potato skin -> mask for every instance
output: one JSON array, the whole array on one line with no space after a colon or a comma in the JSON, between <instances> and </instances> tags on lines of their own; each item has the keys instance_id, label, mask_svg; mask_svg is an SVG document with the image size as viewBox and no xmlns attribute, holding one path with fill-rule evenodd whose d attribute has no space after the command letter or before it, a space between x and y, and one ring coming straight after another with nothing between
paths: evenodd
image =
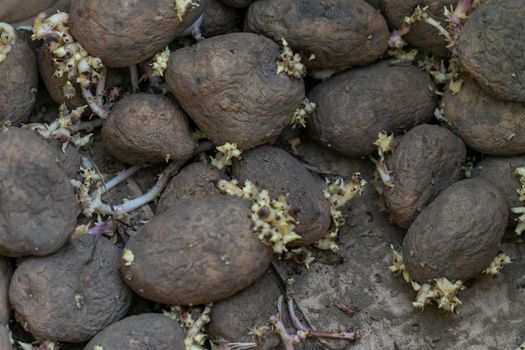
<instances>
[{"instance_id":1,"label":"potato skin","mask_svg":"<svg viewBox=\"0 0 525 350\"><path fill-rule=\"evenodd\" d=\"M93 260L89 262L96 236L85 235L69 242L57 253L44 257L33 257L25 259L19 264L13 275L9 292L9 297L18 319L22 324L26 323L29 330L36 338L68 342L81 342L86 341L108 326L124 317L130 305L132 294L122 280L118 270L118 265L121 250L102 236L98 239Z\"/></svg>"},{"instance_id":2,"label":"potato skin","mask_svg":"<svg viewBox=\"0 0 525 350\"><path fill-rule=\"evenodd\" d=\"M264 36L247 33L231 33L204 40L190 47L180 49L171 54L166 77L168 87L194 122L215 144L221 145L227 142L237 143L240 149L244 150L273 141L290 121L294 112L304 99L304 84L302 80L293 80L285 73L277 74L277 59L281 51L278 45Z\"/></svg>"},{"instance_id":3,"label":"potato skin","mask_svg":"<svg viewBox=\"0 0 525 350\"><path fill-rule=\"evenodd\" d=\"M7 325L0 325L0 350L12 350L11 337L11 333Z\"/></svg>"},{"instance_id":4,"label":"potato skin","mask_svg":"<svg viewBox=\"0 0 525 350\"><path fill-rule=\"evenodd\" d=\"M57 5L61 0L25 0L22 7L18 0L0 0L0 22L14 23L26 20L37 15L42 12Z\"/></svg>"},{"instance_id":5,"label":"potato skin","mask_svg":"<svg viewBox=\"0 0 525 350\"><path fill-rule=\"evenodd\" d=\"M304 63L310 72L323 70L340 71L356 65L365 65L373 62L380 58L387 49L390 34L385 19L374 8L363 0L330 0L326 1L308 0L258 0L250 6L245 19L245 30L266 35L276 41L280 42L281 38L285 38L292 49L302 55ZM308 59L313 53L316 58L312 60Z\"/></svg>"},{"instance_id":6,"label":"potato skin","mask_svg":"<svg viewBox=\"0 0 525 350\"><path fill-rule=\"evenodd\" d=\"M453 184L440 194L415 220L409 229L403 243L403 255L406 267L412 278L417 281L424 282L437 278L445 277L451 280L466 280L474 277L487 267L499 250L500 241L504 234L507 221L507 214L508 210L503 196L496 187L480 179L468 179Z\"/></svg>"},{"instance_id":7,"label":"potato skin","mask_svg":"<svg viewBox=\"0 0 525 350\"><path fill-rule=\"evenodd\" d=\"M220 0L220 1L228 6L235 8L244 8L249 6L256 0Z\"/></svg>"},{"instance_id":8,"label":"potato skin","mask_svg":"<svg viewBox=\"0 0 525 350\"><path fill-rule=\"evenodd\" d=\"M231 296L255 282L268 268L272 254L271 249L258 240L252 229L250 202L239 198L225 195L207 197L177 202L171 209L156 217L141 228L136 235L130 238L125 247L134 254L134 262L128 267L125 261L121 260L121 271L127 284L140 296L161 303L173 305L203 304L217 301Z\"/></svg>"},{"instance_id":9,"label":"potato skin","mask_svg":"<svg viewBox=\"0 0 525 350\"><path fill-rule=\"evenodd\" d=\"M81 160L81 156L79 150L76 146L69 144L66 148L64 153L62 150L62 144L60 141L53 139L52 140L46 139L55 148L59 162L66 175L69 179L73 179L77 176L80 169Z\"/></svg>"},{"instance_id":10,"label":"potato skin","mask_svg":"<svg viewBox=\"0 0 525 350\"><path fill-rule=\"evenodd\" d=\"M525 41L523 40L525 11L522 0L492 0L484 3L470 15L468 20L462 29L458 44L460 61L468 72L474 77L481 87L494 96L506 100L525 102Z\"/></svg>"},{"instance_id":11,"label":"potato skin","mask_svg":"<svg viewBox=\"0 0 525 350\"><path fill-rule=\"evenodd\" d=\"M8 324L10 317L11 312L8 295L9 287L13 271L13 265L11 259L4 257L0 257L0 327Z\"/></svg>"},{"instance_id":12,"label":"potato skin","mask_svg":"<svg viewBox=\"0 0 525 350\"><path fill-rule=\"evenodd\" d=\"M100 346L105 350L143 350L147 349L152 350L184 350L184 340L185 336L180 325L175 321L161 314L147 313L139 315L127 317L111 325L95 336L84 348L84 350L93 350L96 345Z\"/></svg>"},{"instance_id":13,"label":"potato skin","mask_svg":"<svg viewBox=\"0 0 525 350\"><path fill-rule=\"evenodd\" d=\"M115 158L129 164L137 164L165 162L167 158L171 160L187 160L197 148L197 144L191 136L187 117L178 104L172 99L165 96L143 93L129 95L118 101L112 109L102 129L102 141L106 150Z\"/></svg>"},{"instance_id":14,"label":"potato skin","mask_svg":"<svg viewBox=\"0 0 525 350\"><path fill-rule=\"evenodd\" d=\"M0 131L0 204L0 255L16 257L30 255L45 255L55 252L65 243L76 224L76 220L79 213L75 193L64 171L59 163L57 152L51 145L32 132L16 128L10 128L5 131Z\"/></svg>"},{"instance_id":15,"label":"potato skin","mask_svg":"<svg viewBox=\"0 0 525 350\"><path fill-rule=\"evenodd\" d=\"M386 162L387 167L391 172L392 180L394 187L383 186L383 200L393 222L405 229L409 227L419 212L441 192L449 186L460 179L462 166L466 157L466 149L461 139L445 128L435 125L424 124L415 127L405 134L391 155L387 157Z\"/></svg>"},{"instance_id":16,"label":"potato skin","mask_svg":"<svg viewBox=\"0 0 525 350\"><path fill-rule=\"evenodd\" d=\"M501 100L493 97L481 89L473 79L466 79L463 83L462 90L454 96L448 90L443 100L445 117L454 132L459 135L470 148L486 154L504 156L517 155L525 152L525 135L522 131L525 127L525 104Z\"/></svg>"},{"instance_id":17,"label":"potato skin","mask_svg":"<svg viewBox=\"0 0 525 350\"><path fill-rule=\"evenodd\" d=\"M321 144L345 156L351 157L360 156L373 152L376 148L373 144L381 131L394 132L410 128L418 124L426 122L432 119L437 98L428 89L434 85L427 75L414 66L410 65L394 65L387 61L382 61L363 68L358 68L341 73L314 87L311 91L308 98L318 105L312 116L307 122L307 133L315 140Z\"/></svg>"},{"instance_id":18,"label":"potato skin","mask_svg":"<svg viewBox=\"0 0 525 350\"><path fill-rule=\"evenodd\" d=\"M277 198L281 193L288 194L287 203L298 212L295 216L298 222L295 230L303 238L289 244L290 246L309 245L320 239L328 230L330 226L330 206L323 194L322 188L315 179L300 162L284 150L275 147L261 146L243 154L241 161L235 161L232 169L234 178L238 179L241 184L248 180L256 184L259 189L268 191L272 198Z\"/></svg>"},{"instance_id":19,"label":"potato skin","mask_svg":"<svg viewBox=\"0 0 525 350\"><path fill-rule=\"evenodd\" d=\"M203 37L208 38L214 36L240 31L242 27L243 17L243 11L226 5L218 0L209 0L209 3L204 12L200 30Z\"/></svg>"}]
</instances>

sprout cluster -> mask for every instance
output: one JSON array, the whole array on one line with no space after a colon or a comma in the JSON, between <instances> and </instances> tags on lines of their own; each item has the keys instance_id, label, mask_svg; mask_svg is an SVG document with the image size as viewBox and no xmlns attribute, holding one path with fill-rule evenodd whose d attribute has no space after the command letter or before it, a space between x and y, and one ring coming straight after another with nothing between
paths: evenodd
<instances>
[{"instance_id":1,"label":"sprout cluster","mask_svg":"<svg viewBox=\"0 0 525 350\"><path fill-rule=\"evenodd\" d=\"M511 209L512 212L516 214L522 214L516 219L518 223L515 229L515 233L520 236L525 229L525 206L523 207L516 207ZM515 169L515 175L518 176L520 183L520 188L516 189L519 196L519 200L522 202L525 201L525 167L519 167Z\"/></svg>"},{"instance_id":2,"label":"sprout cluster","mask_svg":"<svg viewBox=\"0 0 525 350\"><path fill-rule=\"evenodd\" d=\"M306 126L306 119L310 117L313 113L316 107L315 103L308 100L308 98L305 98L301 105L297 108L292 117L291 124L292 128L296 128L300 127L305 128Z\"/></svg>"},{"instance_id":3,"label":"sprout cluster","mask_svg":"<svg viewBox=\"0 0 525 350\"><path fill-rule=\"evenodd\" d=\"M185 346L185 350L206 350L205 343L208 337L205 331L205 325L211 321L210 315L212 308L212 304L205 305L205 307L200 316L195 320L194 320L190 311L184 310L179 306L175 306L171 307L170 311L163 311L163 314L179 322L186 332L186 336L184 342Z\"/></svg>"},{"instance_id":4,"label":"sprout cluster","mask_svg":"<svg viewBox=\"0 0 525 350\"><path fill-rule=\"evenodd\" d=\"M102 179L101 177L93 166L85 157L82 162L79 174L83 181L75 180L71 180L72 185L76 190L77 198L83 215L89 218L93 216L93 214L97 213L97 209L102 205L102 199L101 197L103 193ZM91 188L94 184L96 187L93 196L90 192Z\"/></svg>"},{"instance_id":5,"label":"sprout cluster","mask_svg":"<svg viewBox=\"0 0 525 350\"><path fill-rule=\"evenodd\" d=\"M16 33L12 26L4 22L0 22L0 64L7 58L7 56L12 49L14 44L16 41Z\"/></svg>"},{"instance_id":6,"label":"sprout cluster","mask_svg":"<svg viewBox=\"0 0 525 350\"><path fill-rule=\"evenodd\" d=\"M59 345L52 341L43 340L45 341L38 341L31 343L33 344L26 343L19 341L18 342L19 347L23 350L57 350L59 349Z\"/></svg>"},{"instance_id":7,"label":"sprout cluster","mask_svg":"<svg viewBox=\"0 0 525 350\"><path fill-rule=\"evenodd\" d=\"M153 58L152 69L153 67L153 76L156 76L163 77L168 65L168 63L170 56L170 50L168 46L164 49L164 50L156 54Z\"/></svg>"},{"instance_id":8,"label":"sprout cluster","mask_svg":"<svg viewBox=\"0 0 525 350\"><path fill-rule=\"evenodd\" d=\"M392 151L393 134L389 135L385 131L378 133L378 139L374 143L378 150L379 160L376 160L373 158L370 159L375 163L377 171L378 172L382 182L386 187L394 187L390 174L392 173L387 167L385 163L385 155Z\"/></svg>"},{"instance_id":9,"label":"sprout cluster","mask_svg":"<svg viewBox=\"0 0 525 350\"><path fill-rule=\"evenodd\" d=\"M282 44L283 48L277 62L277 74L284 72L293 78L300 79L306 75L306 69L305 65L301 63L301 57L299 53L294 54L292 50L288 45L287 41L282 37Z\"/></svg>"},{"instance_id":10,"label":"sprout cluster","mask_svg":"<svg viewBox=\"0 0 525 350\"><path fill-rule=\"evenodd\" d=\"M132 251L128 249L125 248L122 253L122 258L124 261L124 265L126 266L130 266L133 264L134 260L134 255Z\"/></svg>"},{"instance_id":11,"label":"sprout cluster","mask_svg":"<svg viewBox=\"0 0 525 350\"><path fill-rule=\"evenodd\" d=\"M189 9L198 7L201 5L195 0L175 0L175 9L177 13L177 15L180 21L182 21L183 16L185 15L188 10Z\"/></svg>"},{"instance_id":12,"label":"sprout cluster","mask_svg":"<svg viewBox=\"0 0 525 350\"><path fill-rule=\"evenodd\" d=\"M504 266L511 263L512 262L510 257L503 253L499 253L493 260L486 269L482 271L482 273L495 276L496 275L502 270Z\"/></svg>"},{"instance_id":13,"label":"sprout cluster","mask_svg":"<svg viewBox=\"0 0 525 350\"><path fill-rule=\"evenodd\" d=\"M238 149L236 143L225 143L224 145L216 147L217 153L215 157L211 157L211 164L217 168L221 170L228 166L232 165L233 158L239 158L242 152L242 151Z\"/></svg>"}]
</instances>

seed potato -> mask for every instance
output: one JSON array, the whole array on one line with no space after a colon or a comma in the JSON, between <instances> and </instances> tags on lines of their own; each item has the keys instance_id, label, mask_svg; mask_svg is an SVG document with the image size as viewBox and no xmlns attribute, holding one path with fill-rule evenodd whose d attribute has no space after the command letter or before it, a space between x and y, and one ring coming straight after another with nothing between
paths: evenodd
<instances>
[{"instance_id":1,"label":"seed potato","mask_svg":"<svg viewBox=\"0 0 525 350\"><path fill-rule=\"evenodd\" d=\"M200 29L204 38L207 38L215 36L239 31L242 29L243 15L243 11L226 5L218 0L209 0L209 4L204 12L202 22Z\"/></svg>"}]
</instances>

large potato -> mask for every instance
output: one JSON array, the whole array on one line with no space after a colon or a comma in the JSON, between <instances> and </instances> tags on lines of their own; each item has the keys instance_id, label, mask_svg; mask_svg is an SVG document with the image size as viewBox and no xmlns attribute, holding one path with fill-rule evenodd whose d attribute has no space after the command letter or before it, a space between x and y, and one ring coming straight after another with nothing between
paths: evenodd
<instances>
[{"instance_id":1,"label":"large potato","mask_svg":"<svg viewBox=\"0 0 525 350\"><path fill-rule=\"evenodd\" d=\"M403 256L407 270L413 279L420 282L425 282L433 279L445 277L451 280L466 280L474 277L487 267L500 248L500 241L504 234L507 221L508 210L503 196L496 187L480 179L469 179L453 184L440 194L415 220L409 229L403 243Z\"/></svg>"},{"instance_id":2,"label":"large potato","mask_svg":"<svg viewBox=\"0 0 525 350\"><path fill-rule=\"evenodd\" d=\"M134 257L131 261L124 256L121 263L121 270L126 282L139 296L161 303L173 305L195 305L213 302L229 297L252 284L265 272L269 265L272 254L270 248L259 241L252 229L250 202L239 198L225 195L218 195L177 202L171 209L156 217L146 224L127 243L125 247Z\"/></svg>"},{"instance_id":3,"label":"large potato","mask_svg":"<svg viewBox=\"0 0 525 350\"><path fill-rule=\"evenodd\" d=\"M10 282L12 275L13 269L11 259L4 257L0 257L0 327L8 324L10 317L11 312L8 295L9 288Z\"/></svg>"},{"instance_id":4,"label":"large potato","mask_svg":"<svg viewBox=\"0 0 525 350\"><path fill-rule=\"evenodd\" d=\"M202 36L206 38L214 36L238 31L242 28L243 16L243 11L235 8L230 7L217 0L209 0L209 4L204 11L202 22L200 28Z\"/></svg>"},{"instance_id":5,"label":"large potato","mask_svg":"<svg viewBox=\"0 0 525 350\"><path fill-rule=\"evenodd\" d=\"M374 144L380 131L394 132L401 131L432 119L436 101L435 95L429 90L433 85L429 77L417 67L410 65L396 65L388 61L382 61L366 67L354 69L337 75L314 87L311 91L308 98L317 104L317 108L307 123L307 132L314 139L323 145L336 151L345 156L361 156L372 152L376 149Z\"/></svg>"},{"instance_id":6,"label":"large potato","mask_svg":"<svg viewBox=\"0 0 525 350\"><path fill-rule=\"evenodd\" d=\"M231 33L204 40L195 45L175 51L171 56L166 77L169 88L184 109L198 126L215 144L220 145L229 142L237 143L239 147L244 150L269 142L276 138L290 121L294 112L304 99L304 84L302 80L293 80L285 73L277 74L277 60L280 50L278 45L264 36L247 33Z\"/></svg>"}]
</instances>

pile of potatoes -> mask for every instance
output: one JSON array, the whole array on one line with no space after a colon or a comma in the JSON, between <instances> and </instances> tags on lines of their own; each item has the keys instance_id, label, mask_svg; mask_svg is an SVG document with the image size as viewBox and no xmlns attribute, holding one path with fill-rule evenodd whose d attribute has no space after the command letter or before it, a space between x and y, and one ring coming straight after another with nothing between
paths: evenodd
<instances>
[{"instance_id":1,"label":"pile of potatoes","mask_svg":"<svg viewBox=\"0 0 525 350\"><path fill-rule=\"evenodd\" d=\"M295 146L313 141L327 152L342 158L369 158L378 165L376 179L366 179L378 192L378 202L393 224L407 230L401 250L404 271L415 283L424 284L444 278L452 282L472 280L488 267L500 251L502 236L521 230L519 212L523 205L525 162L525 9L520 0L484 0L471 3L448 37L420 18L403 35L404 49L391 46L394 34L406 29L407 19L418 8L447 28L446 8L462 8L469 0L149 0L110 0L32 1L21 7L16 0L0 0L0 349L53 349L59 342L73 349L98 350L143 349L229 349L254 348L259 349L294 348L270 321L284 286L272 271L272 258L305 262L300 255L319 254L327 240L335 252L339 225L337 196L345 197L343 181L338 192L330 193L326 182L337 183L336 176L306 162ZM146 166L160 174L145 197L118 205L105 193ZM133 211L149 203L153 215L134 221L129 219ZM108 170L92 152L97 146L115 168ZM264 196L273 204L272 211L261 205ZM436 79L435 65L437 61L441 75L454 78ZM115 179L102 176L122 170ZM346 175L345 184L357 180ZM418 54L407 59L409 50Z\"/></svg>"}]
</instances>

